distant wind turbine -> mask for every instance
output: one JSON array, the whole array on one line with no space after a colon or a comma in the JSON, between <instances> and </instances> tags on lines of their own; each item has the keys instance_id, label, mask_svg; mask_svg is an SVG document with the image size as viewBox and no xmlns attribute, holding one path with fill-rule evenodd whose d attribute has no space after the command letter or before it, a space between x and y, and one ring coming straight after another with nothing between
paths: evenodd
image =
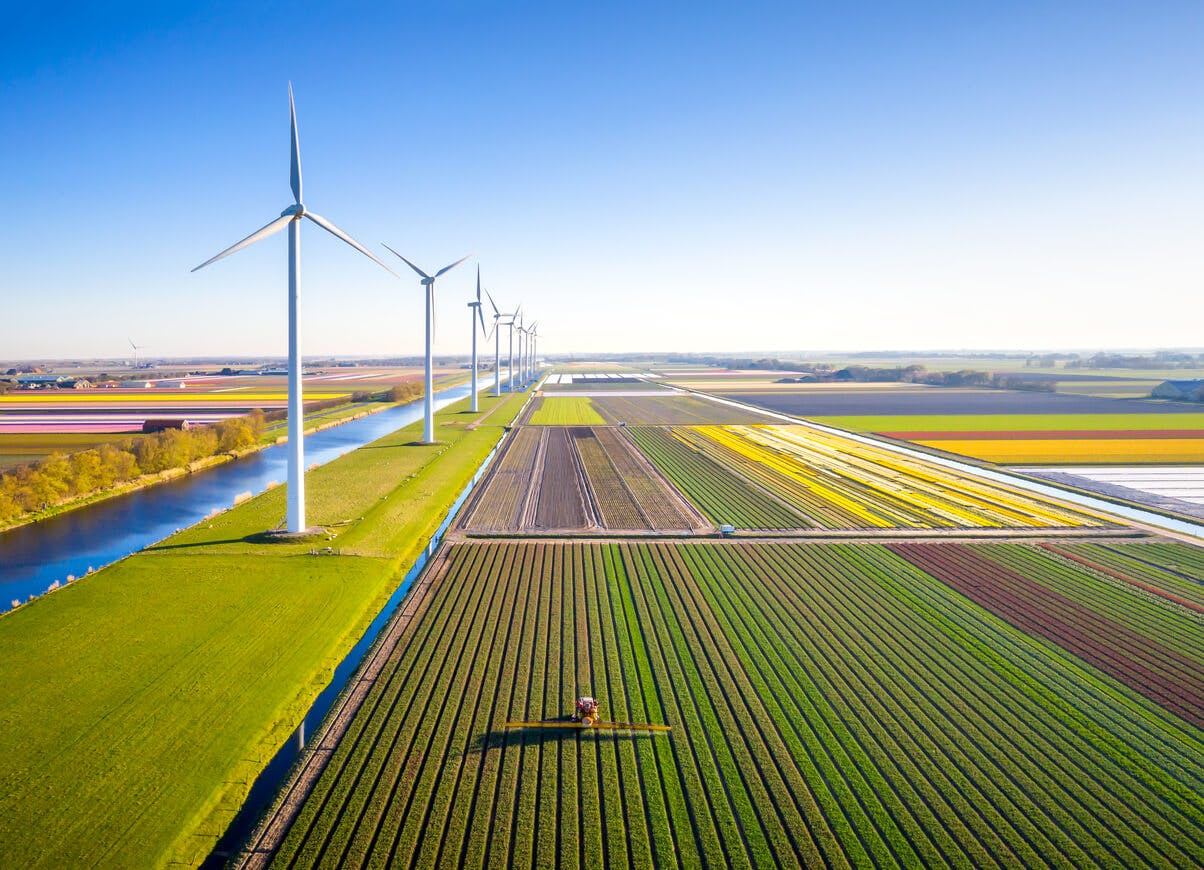
<instances>
[{"instance_id":1,"label":"distant wind turbine","mask_svg":"<svg viewBox=\"0 0 1204 870\"><path fill-rule=\"evenodd\" d=\"M536 375L536 349L538 321L534 321L528 329L528 377L533 380Z\"/></svg>"},{"instance_id":2,"label":"distant wind turbine","mask_svg":"<svg viewBox=\"0 0 1204 870\"><path fill-rule=\"evenodd\" d=\"M482 309L480 271L478 264L476 286L476 296L475 301L471 301L466 305L474 312L471 319L472 337L471 384L471 411L475 413L479 411L478 400L478 365L477 342L477 325L479 320L481 332L488 338Z\"/></svg>"},{"instance_id":3,"label":"distant wind turbine","mask_svg":"<svg viewBox=\"0 0 1204 870\"><path fill-rule=\"evenodd\" d=\"M501 395L500 382L500 326L505 324L501 323L501 319L506 316L498 308L492 297L486 289L486 295L493 310L493 326L491 330L495 339L495 385L494 394L496 398Z\"/></svg>"},{"instance_id":4,"label":"distant wind turbine","mask_svg":"<svg viewBox=\"0 0 1204 870\"><path fill-rule=\"evenodd\" d=\"M292 87L289 83L291 152L290 183L295 202L264 227L191 270L195 272L288 226L288 330L289 352L288 381L288 440L287 531L292 534L306 531L303 447L303 403L300 354L298 338L298 307L300 260L300 227L302 218L306 218L371 259L395 276L399 277L382 261L340 229L322 217L306 209L302 202L302 182L298 135Z\"/></svg>"},{"instance_id":5,"label":"distant wind turbine","mask_svg":"<svg viewBox=\"0 0 1204 870\"><path fill-rule=\"evenodd\" d=\"M127 340L133 350L134 356L133 368L138 369L139 359L138 354L139 350L144 349L133 342L132 339L127 337Z\"/></svg>"},{"instance_id":6,"label":"distant wind turbine","mask_svg":"<svg viewBox=\"0 0 1204 870\"><path fill-rule=\"evenodd\" d=\"M515 361L514 344L514 335L517 319L517 325L520 332L520 342L521 340L521 304L511 316L508 324L509 328L509 353L508 392L514 392L514 365Z\"/></svg>"},{"instance_id":7,"label":"distant wind turbine","mask_svg":"<svg viewBox=\"0 0 1204 870\"><path fill-rule=\"evenodd\" d=\"M523 320L519 319L519 384L526 384L526 373L523 368L523 363L526 358L526 328L523 324Z\"/></svg>"},{"instance_id":8,"label":"distant wind turbine","mask_svg":"<svg viewBox=\"0 0 1204 870\"><path fill-rule=\"evenodd\" d=\"M386 244L382 243L384 247L407 264L421 279L420 283L426 287L425 361L424 434L423 442L429 444L434 442L433 423L433 382L432 351L435 323L435 302L434 291L436 279L456 266L468 259L468 255L440 269L432 277Z\"/></svg>"}]
</instances>

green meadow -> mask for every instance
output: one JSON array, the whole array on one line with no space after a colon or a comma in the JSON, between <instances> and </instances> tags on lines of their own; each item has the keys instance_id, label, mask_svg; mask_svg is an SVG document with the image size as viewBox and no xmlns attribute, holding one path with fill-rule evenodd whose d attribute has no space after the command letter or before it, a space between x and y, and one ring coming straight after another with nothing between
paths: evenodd
<instances>
[{"instance_id":1,"label":"green meadow","mask_svg":"<svg viewBox=\"0 0 1204 870\"><path fill-rule=\"evenodd\" d=\"M284 512L284 487L278 487L142 552L0 617L0 752L6 760L0 779L0 867L26 867L195 865L206 856L246 796L253 779L296 726L339 662L370 622L526 399L522 394L499 399L482 397L480 414L468 414L465 401L436 415L438 444L420 445L421 420L307 474L310 522L329 527L334 540L311 543L266 543L260 533L279 524ZM336 555L310 555L311 549L332 547Z\"/></svg>"},{"instance_id":2,"label":"green meadow","mask_svg":"<svg viewBox=\"0 0 1204 870\"><path fill-rule=\"evenodd\" d=\"M545 397L530 415L529 423L533 425L606 425L606 420L598 413L589 397Z\"/></svg>"}]
</instances>

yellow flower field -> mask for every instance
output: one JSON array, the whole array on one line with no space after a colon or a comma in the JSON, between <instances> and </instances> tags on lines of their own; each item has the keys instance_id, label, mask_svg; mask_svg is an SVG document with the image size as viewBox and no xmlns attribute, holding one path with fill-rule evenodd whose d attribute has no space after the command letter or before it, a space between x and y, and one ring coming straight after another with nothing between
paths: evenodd
<instances>
[{"instance_id":1,"label":"yellow flower field","mask_svg":"<svg viewBox=\"0 0 1204 870\"><path fill-rule=\"evenodd\" d=\"M1150 438L1146 439L1031 439L939 440L914 442L924 446L1000 464L1129 464L1204 463L1204 438Z\"/></svg>"}]
</instances>

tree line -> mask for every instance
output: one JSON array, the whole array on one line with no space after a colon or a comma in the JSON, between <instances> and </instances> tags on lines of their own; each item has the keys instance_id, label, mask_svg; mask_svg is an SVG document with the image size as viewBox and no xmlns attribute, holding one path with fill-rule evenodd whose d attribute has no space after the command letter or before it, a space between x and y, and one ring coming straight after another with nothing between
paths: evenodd
<instances>
[{"instance_id":1,"label":"tree line","mask_svg":"<svg viewBox=\"0 0 1204 870\"><path fill-rule=\"evenodd\" d=\"M176 468L186 468L192 461L253 446L262 437L266 421L263 411L254 411L245 415L190 429L169 429L155 433L135 436L128 439L69 454L56 453L37 462L12 469L0 475L0 522L7 522L27 514L48 508L66 499L90 495L132 481L145 474L153 474Z\"/></svg>"}]
</instances>

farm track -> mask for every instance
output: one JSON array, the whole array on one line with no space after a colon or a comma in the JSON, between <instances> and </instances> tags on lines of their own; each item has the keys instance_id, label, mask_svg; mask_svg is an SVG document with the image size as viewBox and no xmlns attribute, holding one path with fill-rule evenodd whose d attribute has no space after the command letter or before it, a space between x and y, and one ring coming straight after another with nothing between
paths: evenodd
<instances>
[{"instance_id":1,"label":"farm track","mask_svg":"<svg viewBox=\"0 0 1204 870\"><path fill-rule=\"evenodd\" d=\"M274 859L278 866L318 865L643 867L648 866L1199 866L1204 858L1204 732L1056 646L1018 631L944 582L941 572L975 569L981 579L1023 571L1068 584L1079 574L1095 579L1081 602L1047 579L1040 598L1100 632L1109 626L1128 660L1190 677L1193 615L1177 605L1042 548L1039 543L874 544L727 540L713 543L486 542L449 544L432 567L429 592L421 598ZM600 697L607 719L669 723L670 736L502 729L505 720L556 718L584 692ZM1117 540L1065 545L1151 575L1198 570L1188 547Z\"/></svg>"}]
</instances>

